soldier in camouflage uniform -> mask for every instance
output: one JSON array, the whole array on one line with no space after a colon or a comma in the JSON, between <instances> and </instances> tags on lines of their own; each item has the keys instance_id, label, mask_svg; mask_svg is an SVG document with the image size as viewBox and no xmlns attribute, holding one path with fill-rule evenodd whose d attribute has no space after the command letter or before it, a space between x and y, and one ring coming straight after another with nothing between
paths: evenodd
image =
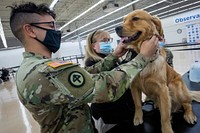
<instances>
[{"instance_id":1,"label":"soldier in camouflage uniform","mask_svg":"<svg viewBox=\"0 0 200 133\"><path fill-rule=\"evenodd\" d=\"M112 102L119 98L125 91L125 90L129 85L130 80L134 78L149 62L149 58L155 57L155 53L158 46L158 38L154 36L149 40L144 42L142 45L141 53L128 63L121 65L114 69L97 74L90 74L78 65L70 62L66 62L55 59L51 59L52 52L55 53L60 48L61 36L61 32L55 28L55 13L48 8L48 6L43 4L39 5L30 2L11 7L12 9L10 19L10 25L13 33L22 43L25 49L23 55L24 59L19 68L16 74L16 82L18 97L23 104L31 113L34 118L40 125L42 133L90 133L94 132L94 127L91 121L91 115L88 103L93 103ZM119 45L112 54L102 60L106 66L105 69L109 69L113 66L115 61L126 52L126 45Z\"/></svg>"}]
</instances>

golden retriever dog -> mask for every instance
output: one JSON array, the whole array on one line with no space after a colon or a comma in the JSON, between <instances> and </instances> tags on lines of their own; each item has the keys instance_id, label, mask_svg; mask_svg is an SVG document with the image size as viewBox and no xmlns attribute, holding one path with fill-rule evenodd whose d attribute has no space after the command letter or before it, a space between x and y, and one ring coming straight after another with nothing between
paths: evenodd
<instances>
[{"instance_id":1,"label":"golden retriever dog","mask_svg":"<svg viewBox=\"0 0 200 133\"><path fill-rule=\"evenodd\" d=\"M157 54L159 54L157 58L147 65L144 70L141 71L133 80L131 84L131 90L133 98L135 105L135 114L133 122L135 126L143 123L142 100L142 92L146 94L146 96L154 101L160 112L161 118L161 129L162 133L173 133L171 122L171 113L177 111L183 106L184 112L184 119L190 124L196 124L197 118L193 112L192 107L192 99L200 103L200 91L190 91L182 79L180 74L177 73L173 68L169 66L165 60L166 56L165 50L163 48L159 48ZM124 19L122 26L116 27L116 33L124 40L123 43L127 44L131 48L132 48L138 53L140 52L140 48L143 41L149 39L154 35L163 36L163 30L161 25L161 21L157 17L150 15L147 11L141 10L135 10L127 15Z\"/></svg>"}]
</instances>

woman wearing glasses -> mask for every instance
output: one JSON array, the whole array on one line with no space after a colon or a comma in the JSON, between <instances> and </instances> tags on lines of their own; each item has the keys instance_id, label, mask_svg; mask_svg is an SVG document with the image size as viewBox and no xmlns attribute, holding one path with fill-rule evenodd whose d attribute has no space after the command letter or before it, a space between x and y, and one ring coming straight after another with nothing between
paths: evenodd
<instances>
[{"instance_id":1,"label":"woman wearing glasses","mask_svg":"<svg viewBox=\"0 0 200 133\"><path fill-rule=\"evenodd\" d=\"M112 50L111 44L113 40L110 36L109 32L101 30L97 30L93 32L94 33L89 34L86 47L86 52L85 65L88 66L94 65L95 63L101 60L113 51Z\"/></svg>"}]
</instances>

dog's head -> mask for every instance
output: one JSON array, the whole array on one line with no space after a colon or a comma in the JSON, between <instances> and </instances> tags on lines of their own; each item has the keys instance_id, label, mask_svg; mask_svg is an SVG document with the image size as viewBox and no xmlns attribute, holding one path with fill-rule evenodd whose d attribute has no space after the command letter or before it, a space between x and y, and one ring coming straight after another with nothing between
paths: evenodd
<instances>
[{"instance_id":1,"label":"dog's head","mask_svg":"<svg viewBox=\"0 0 200 133\"><path fill-rule=\"evenodd\" d=\"M140 48L143 41L149 39L154 35L161 36L163 36L163 32L161 24L161 22L158 17L157 17L150 15L147 11L141 10L135 10L127 15L124 19L122 26L116 27L116 32L120 38L121 37L123 39L123 43L124 43L130 46L128 47L135 49L137 53L138 52L140 51Z\"/></svg>"}]
</instances>

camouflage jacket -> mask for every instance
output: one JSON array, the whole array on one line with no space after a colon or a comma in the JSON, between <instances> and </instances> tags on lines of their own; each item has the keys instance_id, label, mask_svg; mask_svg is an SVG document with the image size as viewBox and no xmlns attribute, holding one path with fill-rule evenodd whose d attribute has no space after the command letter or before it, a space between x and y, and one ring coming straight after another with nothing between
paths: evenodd
<instances>
[{"instance_id":1,"label":"camouflage jacket","mask_svg":"<svg viewBox=\"0 0 200 133\"><path fill-rule=\"evenodd\" d=\"M85 68L88 72L93 74L98 73L104 71L108 71L116 67L117 65L126 63L130 61L137 56L137 54L133 49L129 49L126 54L125 58L120 61L121 60L117 59L112 60L112 65L107 65L111 63L106 60L102 61L101 60L93 61L93 62L94 65L87 66L86 64ZM173 56L172 52L168 49L164 48L166 53L166 60L168 64L172 67L173 67ZM88 61L86 60L90 59L88 60L94 60L91 58L89 58L84 60ZM109 58L110 55L109 54L107 58Z\"/></svg>"},{"instance_id":2,"label":"camouflage jacket","mask_svg":"<svg viewBox=\"0 0 200 133\"><path fill-rule=\"evenodd\" d=\"M50 59L33 53L23 52L24 59L20 67L17 72L16 77L16 81L18 96L20 100L24 105L31 113L36 121L40 124L42 133L90 133L94 132L93 126L91 120L91 116L88 104L86 103L98 103L114 101L120 97L124 92L129 85L129 81L135 77L148 63L140 53L136 58L126 64L121 65L114 69L110 71L106 71L106 70L114 67L112 66L116 59L113 55L108 56L103 60L99 66L105 65L107 66L99 69L105 69L105 71L98 74L89 74L86 70L82 69L79 65L68 62L57 60Z\"/></svg>"}]
</instances>

